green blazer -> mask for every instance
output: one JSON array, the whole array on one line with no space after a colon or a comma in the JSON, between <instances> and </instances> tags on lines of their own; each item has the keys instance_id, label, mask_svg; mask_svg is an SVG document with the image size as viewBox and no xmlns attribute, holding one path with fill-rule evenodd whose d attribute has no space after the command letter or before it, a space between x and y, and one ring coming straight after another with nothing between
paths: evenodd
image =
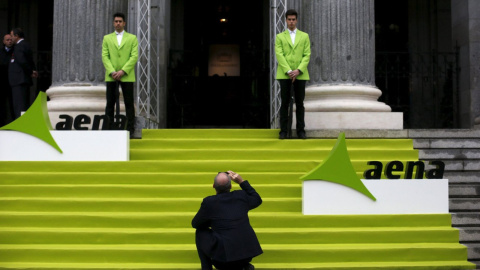
<instances>
[{"instance_id":1,"label":"green blazer","mask_svg":"<svg viewBox=\"0 0 480 270\"><path fill-rule=\"evenodd\" d=\"M120 46L118 44L116 33L114 32L104 36L102 46L102 60L106 71L105 76L105 82L111 82L115 81L110 74L122 70L126 73L121 80L123 82L134 82L136 81L134 68L138 59L138 41L136 36L130 33L124 32Z\"/></svg>"},{"instance_id":2,"label":"green blazer","mask_svg":"<svg viewBox=\"0 0 480 270\"><path fill-rule=\"evenodd\" d=\"M311 52L310 49L310 40L308 34L297 29L295 40L295 44L293 44L288 30L281 33L277 34L275 42L275 52L278 63L276 79L287 79L291 78L286 74L290 70L300 69L302 73L295 79L300 80L309 80L308 66L310 59Z\"/></svg>"}]
</instances>

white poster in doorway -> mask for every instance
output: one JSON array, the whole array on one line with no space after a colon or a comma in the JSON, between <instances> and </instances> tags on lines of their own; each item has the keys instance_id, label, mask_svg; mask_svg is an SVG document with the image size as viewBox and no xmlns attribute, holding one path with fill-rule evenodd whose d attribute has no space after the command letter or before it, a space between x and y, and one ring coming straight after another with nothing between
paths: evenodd
<instances>
[{"instance_id":1,"label":"white poster in doorway","mask_svg":"<svg viewBox=\"0 0 480 270\"><path fill-rule=\"evenodd\" d=\"M233 44L215 44L210 46L209 53L209 64L208 75L211 76L240 76L240 66L239 45Z\"/></svg>"}]
</instances>

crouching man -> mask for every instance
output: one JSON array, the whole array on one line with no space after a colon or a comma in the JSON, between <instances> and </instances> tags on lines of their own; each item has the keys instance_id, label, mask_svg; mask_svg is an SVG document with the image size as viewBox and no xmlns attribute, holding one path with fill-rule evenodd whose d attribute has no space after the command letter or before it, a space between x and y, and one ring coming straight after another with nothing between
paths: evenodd
<instances>
[{"instance_id":1,"label":"crouching man","mask_svg":"<svg viewBox=\"0 0 480 270\"><path fill-rule=\"evenodd\" d=\"M262 203L261 197L249 183L248 181L244 181L241 176L232 171L218 173L215 178L213 186L216 191L216 195L210 196L204 199L198 212L192 221L192 227L196 229L196 244L201 263L202 270L211 270L213 265L220 270L253 270L254 266L250 263L253 257L257 256L263 253L255 233L249 222L248 211L257 207ZM242 190L230 192L231 188L231 180L239 184Z\"/></svg>"}]
</instances>

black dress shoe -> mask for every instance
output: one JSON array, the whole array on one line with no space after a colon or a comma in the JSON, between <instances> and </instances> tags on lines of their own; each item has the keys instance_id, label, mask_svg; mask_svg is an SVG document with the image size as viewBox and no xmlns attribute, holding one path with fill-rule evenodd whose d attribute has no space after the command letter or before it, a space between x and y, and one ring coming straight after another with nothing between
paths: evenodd
<instances>
[{"instance_id":1,"label":"black dress shoe","mask_svg":"<svg viewBox=\"0 0 480 270\"><path fill-rule=\"evenodd\" d=\"M300 130L302 131L298 131L297 134L298 138L301 139L307 139L306 134L304 130Z\"/></svg>"},{"instance_id":2,"label":"black dress shoe","mask_svg":"<svg viewBox=\"0 0 480 270\"><path fill-rule=\"evenodd\" d=\"M256 268L251 264L247 264L249 265L245 266L243 270L253 270Z\"/></svg>"},{"instance_id":3,"label":"black dress shoe","mask_svg":"<svg viewBox=\"0 0 480 270\"><path fill-rule=\"evenodd\" d=\"M287 137L287 133L285 132L280 132L279 135L279 139L286 139Z\"/></svg>"}]
</instances>

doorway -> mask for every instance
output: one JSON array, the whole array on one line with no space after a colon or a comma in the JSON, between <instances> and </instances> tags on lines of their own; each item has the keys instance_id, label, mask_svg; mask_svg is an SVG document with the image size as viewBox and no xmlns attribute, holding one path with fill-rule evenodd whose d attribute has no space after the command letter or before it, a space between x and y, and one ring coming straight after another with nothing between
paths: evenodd
<instances>
[{"instance_id":1,"label":"doorway","mask_svg":"<svg viewBox=\"0 0 480 270\"><path fill-rule=\"evenodd\" d=\"M404 113L404 128L429 129L458 128L459 72L459 58L457 49L453 46L451 37L452 35L451 2L447 0L417 1L408 1L400 0L384 1L376 0L375 4L376 44L376 84L382 91L382 97L379 99L388 105L395 111Z\"/></svg>"},{"instance_id":2,"label":"doorway","mask_svg":"<svg viewBox=\"0 0 480 270\"><path fill-rule=\"evenodd\" d=\"M171 34L171 48L169 57L168 82L168 128L269 128L269 49L268 0L261 1L255 0L238 1L230 0L204 1L172 1Z\"/></svg>"}]
</instances>

